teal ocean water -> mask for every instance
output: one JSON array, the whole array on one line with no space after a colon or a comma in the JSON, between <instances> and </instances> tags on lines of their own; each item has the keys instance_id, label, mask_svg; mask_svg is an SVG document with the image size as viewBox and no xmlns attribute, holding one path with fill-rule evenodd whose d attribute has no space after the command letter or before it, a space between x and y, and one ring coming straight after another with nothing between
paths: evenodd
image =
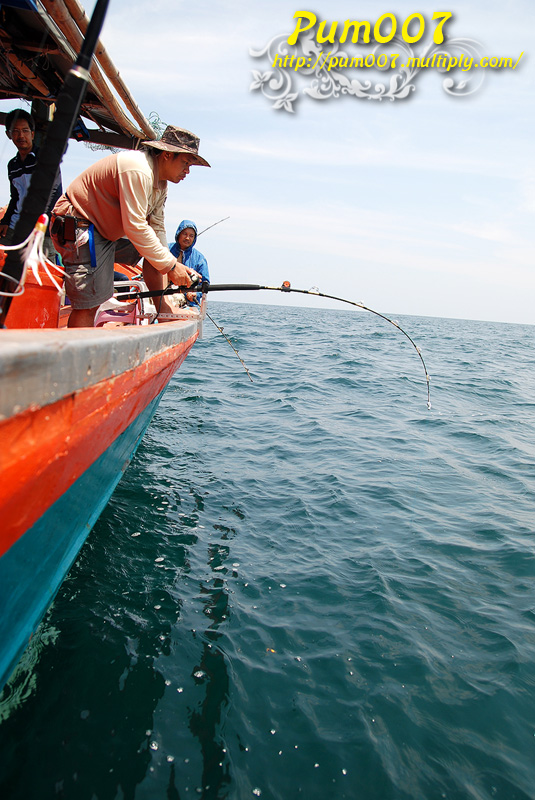
<instances>
[{"instance_id":1,"label":"teal ocean water","mask_svg":"<svg viewBox=\"0 0 535 800\"><path fill-rule=\"evenodd\" d=\"M431 376L431 410L427 410L425 375L415 350L395 328L363 311L213 303L210 312L232 339L255 380L251 383L229 346L207 320L205 334L173 380L134 461L87 542L0 702L0 795L7 800L172 800L203 799L326 800L526 800L535 798L535 540L533 506L535 487L535 327L416 317L398 318L420 347Z\"/></svg>"}]
</instances>

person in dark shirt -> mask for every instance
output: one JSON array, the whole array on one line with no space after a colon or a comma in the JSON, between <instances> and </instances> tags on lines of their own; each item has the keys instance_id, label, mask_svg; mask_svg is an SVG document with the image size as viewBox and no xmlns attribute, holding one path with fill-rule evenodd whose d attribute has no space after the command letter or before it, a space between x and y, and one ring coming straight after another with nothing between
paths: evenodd
<instances>
[{"instance_id":1,"label":"person in dark shirt","mask_svg":"<svg viewBox=\"0 0 535 800\"><path fill-rule=\"evenodd\" d=\"M10 187L10 202L3 217L0 221L0 244L8 245L12 244L14 229L20 215L24 199L28 190L32 174L37 162L37 150L34 146L35 124L31 114L22 109L13 109L6 117L6 135L13 141L18 152L8 163L8 176ZM45 211L47 215L62 193L61 176L59 172L52 192L49 204ZM51 255L55 252L51 243L47 236L44 249Z\"/></svg>"}]
</instances>

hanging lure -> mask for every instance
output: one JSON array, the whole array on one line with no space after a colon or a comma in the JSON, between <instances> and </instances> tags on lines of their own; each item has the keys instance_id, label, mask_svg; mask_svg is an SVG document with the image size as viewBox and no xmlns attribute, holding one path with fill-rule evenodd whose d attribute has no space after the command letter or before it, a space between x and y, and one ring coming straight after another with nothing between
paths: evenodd
<instances>
[{"instance_id":1,"label":"hanging lure","mask_svg":"<svg viewBox=\"0 0 535 800\"><path fill-rule=\"evenodd\" d=\"M17 279L0 271L0 276L14 285L12 291L0 291L1 296L12 298L22 295L24 291L24 286L28 269L32 272L35 281L42 286L42 281L40 273L41 267L58 291L61 292L62 287L56 280L50 269L54 269L61 276L65 275L63 269L49 261L44 254L43 247L48 221L47 215L41 214L30 234L22 243L14 245L1 247L5 251L21 251L22 275Z\"/></svg>"}]
</instances>

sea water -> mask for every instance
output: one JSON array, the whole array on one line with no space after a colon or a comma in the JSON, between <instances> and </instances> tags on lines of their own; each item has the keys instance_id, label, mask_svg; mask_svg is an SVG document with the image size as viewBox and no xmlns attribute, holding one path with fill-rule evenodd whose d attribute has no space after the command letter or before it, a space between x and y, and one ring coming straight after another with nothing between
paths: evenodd
<instances>
[{"instance_id":1,"label":"sea water","mask_svg":"<svg viewBox=\"0 0 535 800\"><path fill-rule=\"evenodd\" d=\"M398 329L364 311L216 303L209 310L239 352L253 379L252 383L228 344L207 319L205 333L171 383L132 464L88 540L4 694L0 709L0 795L7 800L132 800L347 798L351 800L524 800L535 797L535 541L533 513L535 482L535 328L529 326L411 317L396 320L419 345L431 377L431 410L427 408L425 373L416 351Z\"/></svg>"}]
</instances>

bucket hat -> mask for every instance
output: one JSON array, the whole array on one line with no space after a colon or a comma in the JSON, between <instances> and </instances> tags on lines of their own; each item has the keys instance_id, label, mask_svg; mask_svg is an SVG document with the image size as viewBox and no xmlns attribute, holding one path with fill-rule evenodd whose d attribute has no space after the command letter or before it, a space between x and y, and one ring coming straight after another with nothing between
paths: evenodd
<instances>
[{"instance_id":1,"label":"bucket hat","mask_svg":"<svg viewBox=\"0 0 535 800\"><path fill-rule=\"evenodd\" d=\"M147 140L142 142L142 144L157 149L177 153L183 152L189 154L195 158L194 164L210 167L210 164L198 154L200 139L189 131L169 124L159 140Z\"/></svg>"}]
</instances>

